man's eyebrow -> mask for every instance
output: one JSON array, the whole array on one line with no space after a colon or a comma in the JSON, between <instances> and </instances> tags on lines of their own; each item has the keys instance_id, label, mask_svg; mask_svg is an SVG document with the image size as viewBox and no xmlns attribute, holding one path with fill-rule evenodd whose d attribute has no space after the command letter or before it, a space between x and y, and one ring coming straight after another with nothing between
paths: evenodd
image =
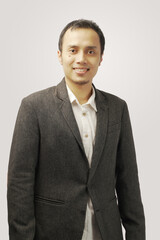
<instances>
[{"instance_id":1,"label":"man's eyebrow","mask_svg":"<svg viewBox=\"0 0 160 240\"><path fill-rule=\"evenodd\" d=\"M73 45L68 45L68 48L75 48L79 46Z\"/></svg>"},{"instance_id":2,"label":"man's eyebrow","mask_svg":"<svg viewBox=\"0 0 160 240\"><path fill-rule=\"evenodd\" d=\"M68 45L68 48L78 48L80 46L74 45ZM84 47L88 49L88 48L92 49L96 49L98 47L96 46L86 46L88 47Z\"/></svg>"},{"instance_id":3,"label":"man's eyebrow","mask_svg":"<svg viewBox=\"0 0 160 240\"><path fill-rule=\"evenodd\" d=\"M96 46L88 46L85 48L89 48L94 49L98 47Z\"/></svg>"}]
</instances>

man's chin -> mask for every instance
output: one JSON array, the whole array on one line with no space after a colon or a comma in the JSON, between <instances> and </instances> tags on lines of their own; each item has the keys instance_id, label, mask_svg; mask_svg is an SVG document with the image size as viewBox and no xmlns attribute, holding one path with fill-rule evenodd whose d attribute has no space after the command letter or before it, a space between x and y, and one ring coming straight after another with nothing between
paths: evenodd
<instances>
[{"instance_id":1,"label":"man's chin","mask_svg":"<svg viewBox=\"0 0 160 240\"><path fill-rule=\"evenodd\" d=\"M91 81L87 80L73 80L73 83L79 85L85 85L89 83Z\"/></svg>"}]
</instances>

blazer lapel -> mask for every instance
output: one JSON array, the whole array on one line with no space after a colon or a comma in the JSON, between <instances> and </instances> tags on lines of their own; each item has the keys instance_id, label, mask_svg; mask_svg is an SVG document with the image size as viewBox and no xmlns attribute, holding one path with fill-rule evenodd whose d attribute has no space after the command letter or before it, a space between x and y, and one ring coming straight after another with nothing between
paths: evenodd
<instances>
[{"instance_id":1,"label":"blazer lapel","mask_svg":"<svg viewBox=\"0 0 160 240\"><path fill-rule=\"evenodd\" d=\"M97 115L97 125L96 132L95 145L93 150L92 161L89 178L88 183L90 182L95 172L99 162L102 152L104 147L107 134L108 120L108 105L105 97L99 91L95 89L96 91L96 97Z\"/></svg>"},{"instance_id":2,"label":"blazer lapel","mask_svg":"<svg viewBox=\"0 0 160 240\"><path fill-rule=\"evenodd\" d=\"M57 89L57 94L58 98L59 98L63 101L61 107L61 111L63 115L63 116L72 132L81 148L83 151L85 153L83 145L79 131L77 123L75 118L74 115L71 104L69 100L69 99L66 87L65 81L64 79L58 84Z\"/></svg>"},{"instance_id":3,"label":"blazer lapel","mask_svg":"<svg viewBox=\"0 0 160 240\"><path fill-rule=\"evenodd\" d=\"M95 141L95 145L93 151L91 167L89 176L88 183L94 175L100 159L105 143L106 135L107 135L108 119L108 107L106 99L102 94L102 93L95 88L96 93L96 97L97 117L97 124ZM62 100L61 108L61 112L62 112L64 118L72 132L78 143L84 153L86 157L84 148L79 131L78 127L72 108L68 95L66 87L65 80L63 79L57 86L57 97ZM86 159L88 163L87 156L86 158Z\"/></svg>"}]
</instances>

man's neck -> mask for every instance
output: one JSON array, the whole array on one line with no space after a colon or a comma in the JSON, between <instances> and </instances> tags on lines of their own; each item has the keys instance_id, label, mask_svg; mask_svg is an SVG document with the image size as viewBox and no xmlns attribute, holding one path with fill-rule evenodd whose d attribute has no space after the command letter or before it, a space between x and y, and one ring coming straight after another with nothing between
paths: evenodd
<instances>
[{"instance_id":1,"label":"man's neck","mask_svg":"<svg viewBox=\"0 0 160 240\"><path fill-rule=\"evenodd\" d=\"M66 83L70 89L76 97L81 105L87 102L90 97L92 94L92 85L91 83L83 84L76 84L78 83L71 84L70 82L66 81Z\"/></svg>"}]
</instances>

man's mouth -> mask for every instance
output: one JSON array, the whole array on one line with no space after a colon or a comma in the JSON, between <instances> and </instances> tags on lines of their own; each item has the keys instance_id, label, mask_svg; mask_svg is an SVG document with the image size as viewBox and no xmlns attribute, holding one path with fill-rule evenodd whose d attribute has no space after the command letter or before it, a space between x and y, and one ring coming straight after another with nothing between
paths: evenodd
<instances>
[{"instance_id":1,"label":"man's mouth","mask_svg":"<svg viewBox=\"0 0 160 240\"><path fill-rule=\"evenodd\" d=\"M74 69L76 73L81 74L85 74L88 70L89 72L89 68L72 68Z\"/></svg>"}]
</instances>

